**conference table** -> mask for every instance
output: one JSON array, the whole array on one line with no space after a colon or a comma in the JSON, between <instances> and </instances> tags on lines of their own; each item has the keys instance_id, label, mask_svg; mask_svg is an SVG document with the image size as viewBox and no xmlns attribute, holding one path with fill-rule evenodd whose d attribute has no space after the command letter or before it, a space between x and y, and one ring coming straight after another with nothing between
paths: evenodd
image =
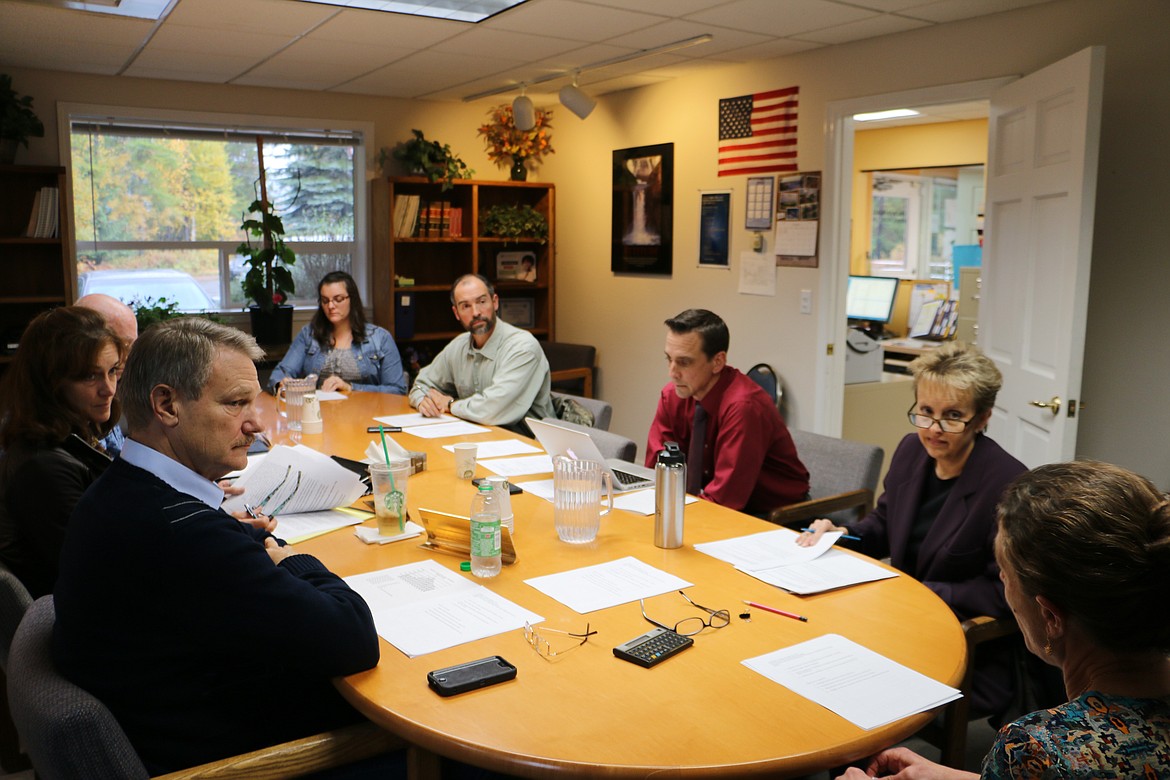
<instances>
[{"instance_id":1,"label":"conference table","mask_svg":"<svg viewBox=\"0 0 1170 780\"><path fill-rule=\"evenodd\" d=\"M932 710L867 731L742 665L742 661L827 634L838 634L943 683L957 687L966 666L966 648L961 628L949 608L927 588L906 575L805 597L790 595L693 548L693 544L773 530L767 522L701 500L686 507L683 547L669 550L653 545L653 517L616 510L604 517L595 543L575 546L557 540L551 503L526 492L512 496L517 560L494 578L475 581L546 619L539 626L572 632L597 631L587 643L550 659L536 652L519 629L411 659L382 639L380 661L374 669L336 680L339 690L362 714L409 743L408 766L412 777L439 777L441 756L510 775L622 778L800 776L858 759L911 735L935 715ZM615 658L611 649L652 629L635 602L582 615L523 582L527 579L611 561L629 556L694 583L685 591L698 604L731 612L731 625L694 636L694 646L649 669ZM517 437L494 427L487 433L432 440L397 432L391 437L406 449L427 453L427 469L409 478L407 505L413 518L421 507L467 516L475 487L454 474L454 457L442 445ZM420 549L421 538L381 545L363 543L349 527L296 544L343 577L430 559L458 573L461 558ZM354 392L347 400L322 402L323 433L299 436L300 443L329 454L358 460L376 435L365 432L375 416L412 412L404 396ZM446 699L428 688L426 672L493 655L500 655L518 668L517 679ZM701 614L673 592L647 599L647 614L667 624ZM261 402L266 428L276 443L293 442L273 398ZM753 609L749 621L740 618L745 598L806 616L807 623ZM555 649L565 650L576 641L547 633ZM514 483L551 476L513 477ZM479 465L478 476L492 474Z\"/></svg>"}]
</instances>

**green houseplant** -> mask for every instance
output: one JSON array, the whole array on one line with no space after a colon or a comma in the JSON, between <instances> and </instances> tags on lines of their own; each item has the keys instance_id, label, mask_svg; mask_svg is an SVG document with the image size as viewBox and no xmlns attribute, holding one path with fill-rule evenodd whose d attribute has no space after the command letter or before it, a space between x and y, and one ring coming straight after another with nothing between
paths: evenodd
<instances>
[{"instance_id":1,"label":"green houseplant","mask_svg":"<svg viewBox=\"0 0 1170 780\"><path fill-rule=\"evenodd\" d=\"M516 205L495 205L484 211L480 220L481 230L484 236L500 237L509 239L537 241L542 244L548 240L548 223L543 214L527 204Z\"/></svg>"},{"instance_id":2,"label":"green houseplant","mask_svg":"<svg viewBox=\"0 0 1170 780\"><path fill-rule=\"evenodd\" d=\"M11 164L15 159L17 147L23 144L27 149L29 137L44 137L44 126L32 109L33 99L29 96L21 96L13 89L11 76L7 74L0 74L0 163Z\"/></svg>"},{"instance_id":3,"label":"green houseplant","mask_svg":"<svg viewBox=\"0 0 1170 780\"><path fill-rule=\"evenodd\" d=\"M426 139L422 131L413 128L413 138L398 145L391 153L394 159L402 163L408 173L426 176L432 183L442 181L442 190L451 189L454 179L469 179L475 173L451 149L449 145Z\"/></svg>"},{"instance_id":4,"label":"green houseplant","mask_svg":"<svg viewBox=\"0 0 1170 780\"><path fill-rule=\"evenodd\" d=\"M241 284L245 297L254 303L249 308L252 324L252 334L260 344L283 344L291 342L292 306L288 302L295 289L295 282L291 270L296 261L295 254L284 242L285 228L268 196L263 156L263 140L257 137L257 148L259 167L259 198L251 203L241 225L246 240L235 249L243 259L247 269Z\"/></svg>"}]
</instances>

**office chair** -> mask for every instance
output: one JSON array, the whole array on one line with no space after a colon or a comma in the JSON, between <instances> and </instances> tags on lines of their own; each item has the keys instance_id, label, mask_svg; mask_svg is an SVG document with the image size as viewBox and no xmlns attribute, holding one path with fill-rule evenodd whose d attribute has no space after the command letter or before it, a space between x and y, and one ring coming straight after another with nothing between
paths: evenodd
<instances>
[{"instance_id":1,"label":"office chair","mask_svg":"<svg viewBox=\"0 0 1170 780\"><path fill-rule=\"evenodd\" d=\"M552 386L557 391L579 395L589 398L593 398L594 371L596 347L588 345L544 341L540 342L549 363Z\"/></svg>"},{"instance_id":2,"label":"office chair","mask_svg":"<svg viewBox=\"0 0 1170 780\"><path fill-rule=\"evenodd\" d=\"M12 641L20 622L33 600L24 585L4 564L0 563L0 672L0 694L6 685L9 654ZM22 771L29 767L28 757L22 752L16 730L11 717L7 696L0 697L0 766L7 774Z\"/></svg>"},{"instance_id":3,"label":"office chair","mask_svg":"<svg viewBox=\"0 0 1170 780\"><path fill-rule=\"evenodd\" d=\"M126 780L146 780L149 775L117 721L102 702L58 673L52 661L50 645L55 615L52 595L37 599L27 611L13 639L10 658L9 697L14 720L26 746L38 778L42 780L101 780L108 777ZM403 747L402 741L371 723L365 723L269 747L162 776L168 780L244 780L271 780L300 777L320 770L342 766Z\"/></svg>"},{"instance_id":4,"label":"office chair","mask_svg":"<svg viewBox=\"0 0 1170 780\"><path fill-rule=\"evenodd\" d=\"M880 447L793 429L791 433L799 458L810 473L810 500L774 509L767 519L779 525L797 528L814 519L827 517L837 524L846 524L862 518L872 510L884 452Z\"/></svg>"},{"instance_id":5,"label":"office chair","mask_svg":"<svg viewBox=\"0 0 1170 780\"><path fill-rule=\"evenodd\" d=\"M758 363L750 368L746 373L747 377L755 382L768 394L783 416L783 387L779 376L771 366L765 363Z\"/></svg>"},{"instance_id":6,"label":"office chair","mask_svg":"<svg viewBox=\"0 0 1170 780\"><path fill-rule=\"evenodd\" d=\"M587 433L592 438L602 455L607 459L614 458L633 463L637 450L636 442L618 434L604 430L589 427L554 418L545 418L543 421Z\"/></svg>"},{"instance_id":7,"label":"office chair","mask_svg":"<svg viewBox=\"0 0 1170 780\"><path fill-rule=\"evenodd\" d=\"M577 396L553 391L551 394L554 407L558 415L562 420L579 424L587 424L583 421L562 416L562 410L567 402L574 402L584 408L592 417L592 421L589 427L604 431L608 430L612 415L612 406L607 402L589 397Z\"/></svg>"}]
</instances>

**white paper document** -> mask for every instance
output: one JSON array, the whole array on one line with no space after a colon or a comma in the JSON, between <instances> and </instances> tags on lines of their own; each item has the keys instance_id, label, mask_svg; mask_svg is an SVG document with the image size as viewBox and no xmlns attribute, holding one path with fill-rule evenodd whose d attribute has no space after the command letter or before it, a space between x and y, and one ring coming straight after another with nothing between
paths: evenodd
<instances>
[{"instance_id":1,"label":"white paper document","mask_svg":"<svg viewBox=\"0 0 1170 780\"><path fill-rule=\"evenodd\" d=\"M331 391L317 390L316 393L317 400L320 402L332 401L347 400L348 396L343 393L336 391Z\"/></svg>"},{"instance_id":2,"label":"white paper document","mask_svg":"<svg viewBox=\"0 0 1170 780\"><path fill-rule=\"evenodd\" d=\"M776 263L774 255L749 251L745 251L740 253L740 271L738 293L745 294L767 296L774 296L776 289Z\"/></svg>"},{"instance_id":3,"label":"white paper document","mask_svg":"<svg viewBox=\"0 0 1170 780\"><path fill-rule=\"evenodd\" d=\"M828 552L844 532L827 532L813 547L804 547L796 544L798 533L789 529L778 529L745 536L693 545L696 550L729 563L745 571L765 569L813 560Z\"/></svg>"},{"instance_id":4,"label":"white paper document","mask_svg":"<svg viewBox=\"0 0 1170 780\"><path fill-rule=\"evenodd\" d=\"M619 509L643 515L651 515L655 513L655 492L653 488L623 493L614 497L614 506ZM685 504L690 504L696 502L697 498L688 494L685 498Z\"/></svg>"},{"instance_id":5,"label":"white paper document","mask_svg":"<svg viewBox=\"0 0 1170 780\"><path fill-rule=\"evenodd\" d=\"M514 455L523 455L543 452L540 448L528 444L517 439L504 439L506 440L477 441L477 459L481 459ZM443 449L453 453L456 444L443 445Z\"/></svg>"},{"instance_id":6,"label":"white paper document","mask_svg":"<svg viewBox=\"0 0 1170 780\"><path fill-rule=\"evenodd\" d=\"M377 527L359 526L354 529L357 537L367 544L384 544L414 538L424 533L426 529L412 521L406 521L403 532L387 536L382 536Z\"/></svg>"},{"instance_id":7,"label":"white paper document","mask_svg":"<svg viewBox=\"0 0 1170 780\"><path fill-rule=\"evenodd\" d=\"M526 622L533 624L543 621L542 617L519 606L431 560L428 560L345 578L346 582L365 599L373 614L378 634L410 658L513 630L521 630Z\"/></svg>"},{"instance_id":8,"label":"white paper document","mask_svg":"<svg viewBox=\"0 0 1170 780\"><path fill-rule=\"evenodd\" d=\"M896 572L838 550L831 550L820 557L810 561L768 568L750 569L736 566L742 571L760 580L796 594L806 595L834 589L899 576Z\"/></svg>"},{"instance_id":9,"label":"white paper document","mask_svg":"<svg viewBox=\"0 0 1170 780\"><path fill-rule=\"evenodd\" d=\"M404 428L453 422L459 419L453 416L444 414L437 417L427 417L418 412L376 417L372 418L377 422L387 426L395 426Z\"/></svg>"},{"instance_id":10,"label":"white paper document","mask_svg":"<svg viewBox=\"0 0 1170 780\"><path fill-rule=\"evenodd\" d=\"M744 665L777 683L841 716L863 729L869 730L942 705L961 697L961 692L912 670L839 635L830 634L744 661Z\"/></svg>"},{"instance_id":11,"label":"white paper document","mask_svg":"<svg viewBox=\"0 0 1170 780\"><path fill-rule=\"evenodd\" d=\"M548 479L526 481L522 483L514 483L526 492L550 502L554 501L554 479Z\"/></svg>"},{"instance_id":12,"label":"white paper document","mask_svg":"<svg viewBox=\"0 0 1170 780\"><path fill-rule=\"evenodd\" d=\"M525 580L527 584L582 614L689 587L691 583L655 568L633 557L626 557L610 562Z\"/></svg>"},{"instance_id":13,"label":"white paper document","mask_svg":"<svg viewBox=\"0 0 1170 780\"><path fill-rule=\"evenodd\" d=\"M546 454L518 457L500 458L485 460L479 459L478 463L496 474L508 477L533 474L549 473L553 471L552 459Z\"/></svg>"},{"instance_id":14,"label":"white paper document","mask_svg":"<svg viewBox=\"0 0 1170 780\"><path fill-rule=\"evenodd\" d=\"M423 425L403 428L403 433L427 439L433 439L491 432L490 428L463 421L458 421L434 425Z\"/></svg>"},{"instance_id":15,"label":"white paper document","mask_svg":"<svg viewBox=\"0 0 1170 780\"><path fill-rule=\"evenodd\" d=\"M366 488L358 476L327 456L303 445L292 447L277 445L271 449L262 462L246 470L234 485L244 488L245 492L224 502L223 507L228 513L243 510L246 504L257 506L266 514L279 516L283 522L286 515L325 510L349 505L365 493Z\"/></svg>"},{"instance_id":16,"label":"white paper document","mask_svg":"<svg viewBox=\"0 0 1170 780\"><path fill-rule=\"evenodd\" d=\"M284 514L279 517L275 535L289 543L296 543L336 529L359 524L368 516L339 509L330 509L321 511L292 514Z\"/></svg>"}]
</instances>

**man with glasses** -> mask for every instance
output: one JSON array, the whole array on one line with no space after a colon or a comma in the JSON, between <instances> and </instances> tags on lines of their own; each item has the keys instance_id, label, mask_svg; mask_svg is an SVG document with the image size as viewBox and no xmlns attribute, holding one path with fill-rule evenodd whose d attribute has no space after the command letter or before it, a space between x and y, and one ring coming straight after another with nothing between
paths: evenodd
<instances>
[{"instance_id":1,"label":"man with glasses","mask_svg":"<svg viewBox=\"0 0 1170 780\"><path fill-rule=\"evenodd\" d=\"M1010 615L994 556L994 540L997 528L996 507L1007 485L1027 468L985 434L1003 378L994 363L974 347L960 342L947 342L910 363L915 401L908 411L908 422L914 427L894 452L884 483L885 490L873 512L859 522L840 528L827 519L816 520L797 542L812 546L826 530L840 530L860 538L850 546L874 558L889 556L893 566L922 581L952 608L960 620L982 615L1001 617ZM1008 656L982 653L976 659L971 713L997 715L1008 705L1014 684Z\"/></svg>"},{"instance_id":2,"label":"man with glasses","mask_svg":"<svg viewBox=\"0 0 1170 780\"><path fill-rule=\"evenodd\" d=\"M551 400L549 365L542 349L532 334L498 319L499 299L489 281L479 274L461 276L452 286L450 297L454 316L468 333L452 340L418 376L409 394L410 404L426 417L434 417L447 413L474 422L505 427L529 437L531 433L524 421L527 416L541 419L555 416Z\"/></svg>"}]
</instances>

